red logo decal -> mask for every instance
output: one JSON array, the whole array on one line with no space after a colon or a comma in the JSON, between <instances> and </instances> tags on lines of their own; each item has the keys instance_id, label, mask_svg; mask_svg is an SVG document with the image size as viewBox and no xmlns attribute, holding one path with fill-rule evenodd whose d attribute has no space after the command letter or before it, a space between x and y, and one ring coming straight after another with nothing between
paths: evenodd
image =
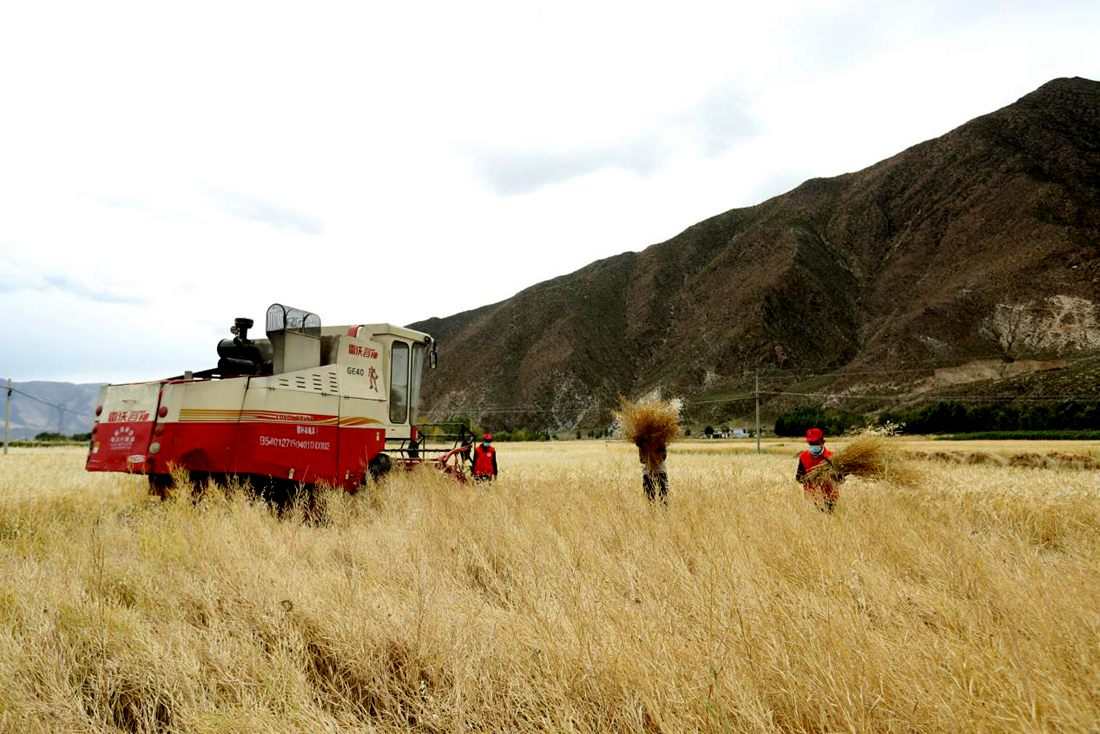
<instances>
[{"instance_id":1,"label":"red logo decal","mask_svg":"<svg viewBox=\"0 0 1100 734\"><path fill-rule=\"evenodd\" d=\"M369 359L377 359L379 355L378 351L372 348L353 344L348 344L348 351L349 355L362 357Z\"/></svg>"}]
</instances>

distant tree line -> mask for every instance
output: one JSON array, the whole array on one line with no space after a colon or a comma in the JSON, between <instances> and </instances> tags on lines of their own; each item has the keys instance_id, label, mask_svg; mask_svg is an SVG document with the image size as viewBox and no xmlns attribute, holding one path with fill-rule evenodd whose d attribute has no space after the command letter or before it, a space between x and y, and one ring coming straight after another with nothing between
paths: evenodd
<instances>
[{"instance_id":1,"label":"distant tree line","mask_svg":"<svg viewBox=\"0 0 1100 734\"><path fill-rule=\"evenodd\" d=\"M905 411L883 413L881 419L896 422L904 422L906 433L949 433L991 431L1080 430L1100 427L1100 401L1068 400L1054 403L1037 403L965 404L953 401L938 401Z\"/></svg>"},{"instance_id":2,"label":"distant tree line","mask_svg":"<svg viewBox=\"0 0 1100 734\"><path fill-rule=\"evenodd\" d=\"M864 426L868 421L863 415L849 411L827 409L817 406L801 406L778 416L774 429L776 436L802 436L811 426L820 428L828 435L839 435L852 428Z\"/></svg>"},{"instance_id":3,"label":"distant tree line","mask_svg":"<svg viewBox=\"0 0 1100 734\"><path fill-rule=\"evenodd\" d=\"M76 433L69 435L53 432L41 432L36 434L33 440L37 442L86 442L90 440L91 436L91 432L83 433Z\"/></svg>"},{"instance_id":4,"label":"distant tree line","mask_svg":"<svg viewBox=\"0 0 1100 734\"><path fill-rule=\"evenodd\" d=\"M453 416L442 422L442 425L463 430L474 437L476 441L480 441L483 434L487 432L492 433L494 441L538 441L551 440L553 436L549 430L532 430L524 428L494 430L485 428L466 415ZM421 431L430 436L437 432L425 426Z\"/></svg>"}]
</instances>

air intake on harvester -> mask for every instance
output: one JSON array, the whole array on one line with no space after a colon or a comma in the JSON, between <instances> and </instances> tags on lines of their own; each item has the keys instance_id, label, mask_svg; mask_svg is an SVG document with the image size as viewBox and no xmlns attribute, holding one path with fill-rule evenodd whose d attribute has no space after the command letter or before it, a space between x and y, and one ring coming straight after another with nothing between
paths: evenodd
<instances>
[{"instance_id":1,"label":"air intake on harvester","mask_svg":"<svg viewBox=\"0 0 1100 734\"><path fill-rule=\"evenodd\" d=\"M266 332L274 350L273 361L273 372L277 374L320 366L321 356L321 321L318 315L299 309L276 303L267 308L266 321Z\"/></svg>"}]
</instances>

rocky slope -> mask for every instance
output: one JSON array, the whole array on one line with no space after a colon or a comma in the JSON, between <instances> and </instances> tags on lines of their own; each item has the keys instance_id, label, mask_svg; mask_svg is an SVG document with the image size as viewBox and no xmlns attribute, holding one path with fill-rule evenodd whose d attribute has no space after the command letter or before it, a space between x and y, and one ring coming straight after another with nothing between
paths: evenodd
<instances>
[{"instance_id":1,"label":"rocky slope","mask_svg":"<svg viewBox=\"0 0 1100 734\"><path fill-rule=\"evenodd\" d=\"M425 413L435 418L468 413L490 426L568 427L599 424L620 394L637 395L658 387L684 396L704 415L719 398L744 394L747 375L762 369L767 386L853 392L870 389L902 391L919 371L991 357L1081 358L1100 349L1100 82L1077 78L1053 80L1015 103L858 172L806 182L789 192L749 208L731 210L699 223L664 243L595 262L576 272L532 286L505 301L449 317L412 324L440 339L440 367L427 378ZM784 396L770 396L773 411L784 405Z\"/></svg>"}]
</instances>

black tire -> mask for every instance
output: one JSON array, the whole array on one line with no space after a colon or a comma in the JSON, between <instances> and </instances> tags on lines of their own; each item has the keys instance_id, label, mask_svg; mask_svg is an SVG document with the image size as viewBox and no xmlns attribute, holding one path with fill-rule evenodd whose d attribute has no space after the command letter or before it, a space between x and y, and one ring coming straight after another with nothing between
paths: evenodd
<instances>
[{"instance_id":1,"label":"black tire","mask_svg":"<svg viewBox=\"0 0 1100 734\"><path fill-rule=\"evenodd\" d=\"M197 497L203 494L209 487L213 481L211 473L206 471L191 471L189 474L189 480L193 489L193 495Z\"/></svg>"},{"instance_id":2,"label":"black tire","mask_svg":"<svg viewBox=\"0 0 1100 734\"><path fill-rule=\"evenodd\" d=\"M275 493L268 501L271 507L280 518L286 518L292 516L300 516L307 524L316 524L321 520L322 512L319 507L317 486L310 484L301 484L288 480L276 480Z\"/></svg>"},{"instance_id":3,"label":"black tire","mask_svg":"<svg viewBox=\"0 0 1100 734\"><path fill-rule=\"evenodd\" d=\"M148 476L149 488L149 494L154 497L163 500L167 499L171 495L175 488L175 484L172 475L168 474L151 474Z\"/></svg>"},{"instance_id":4,"label":"black tire","mask_svg":"<svg viewBox=\"0 0 1100 734\"><path fill-rule=\"evenodd\" d=\"M249 481L253 496L267 503L274 509L281 512L293 501L296 484L290 480L257 474L249 476Z\"/></svg>"},{"instance_id":5,"label":"black tire","mask_svg":"<svg viewBox=\"0 0 1100 734\"><path fill-rule=\"evenodd\" d=\"M379 453L369 462L368 467L369 474L372 481L377 482L386 476L392 469L393 463L391 458L386 453Z\"/></svg>"}]
</instances>

